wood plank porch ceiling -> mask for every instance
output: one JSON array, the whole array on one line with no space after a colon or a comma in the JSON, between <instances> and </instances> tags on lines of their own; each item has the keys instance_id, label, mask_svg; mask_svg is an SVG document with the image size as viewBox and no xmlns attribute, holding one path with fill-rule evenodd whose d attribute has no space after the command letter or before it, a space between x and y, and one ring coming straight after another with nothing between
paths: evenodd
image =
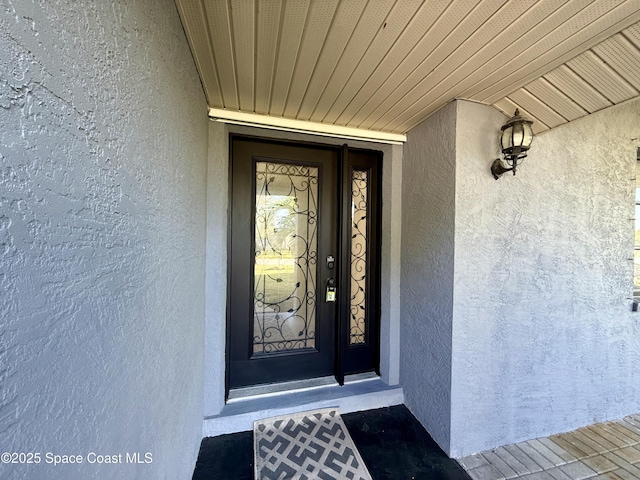
<instances>
[{"instance_id":1,"label":"wood plank porch ceiling","mask_svg":"<svg viewBox=\"0 0 640 480\"><path fill-rule=\"evenodd\" d=\"M516 107L534 120L534 131L541 132L615 104L640 96L640 0L237 0L175 0L177 4L206 95L209 107L384 132L405 133L452 99L466 99L492 105L511 116Z\"/></svg>"}]
</instances>

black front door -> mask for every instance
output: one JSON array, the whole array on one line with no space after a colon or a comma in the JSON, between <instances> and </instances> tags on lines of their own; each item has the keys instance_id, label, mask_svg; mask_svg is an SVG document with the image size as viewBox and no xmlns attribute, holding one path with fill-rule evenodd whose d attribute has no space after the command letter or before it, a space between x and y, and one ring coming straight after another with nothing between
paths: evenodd
<instances>
[{"instance_id":1,"label":"black front door","mask_svg":"<svg viewBox=\"0 0 640 480\"><path fill-rule=\"evenodd\" d=\"M377 235L377 208L365 208L373 199L377 205L377 156L372 153L371 165L367 164L366 153L328 146L285 143L255 138L233 136L231 142L231 202L227 389L232 388L333 375L341 379L344 374L377 369L378 334L377 281L377 247L372 241Z\"/></svg>"}]
</instances>

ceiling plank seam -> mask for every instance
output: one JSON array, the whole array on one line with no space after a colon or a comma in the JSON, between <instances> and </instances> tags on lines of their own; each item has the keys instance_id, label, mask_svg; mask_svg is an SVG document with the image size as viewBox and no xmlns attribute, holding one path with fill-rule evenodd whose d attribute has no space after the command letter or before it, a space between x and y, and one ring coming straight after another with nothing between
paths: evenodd
<instances>
[{"instance_id":1,"label":"ceiling plank seam","mask_svg":"<svg viewBox=\"0 0 640 480\"><path fill-rule=\"evenodd\" d=\"M372 107L379 97L378 92L384 89L391 80L395 77L401 76L405 73L402 72L403 67L409 63L409 59L419 55L421 48L430 34L432 33L434 26L440 20L447 10L448 6L446 4L445 7L439 11L434 19L425 30L423 35L415 42L415 44L386 76L386 79L382 80L369 97L355 114L354 119L358 116L363 119L356 123L358 127L362 128L365 121L376 107ZM412 74L419 66L419 65L408 71L407 76ZM380 72L380 76L384 78L385 76L383 72Z\"/></svg>"},{"instance_id":2,"label":"ceiling plank seam","mask_svg":"<svg viewBox=\"0 0 640 480\"><path fill-rule=\"evenodd\" d=\"M533 2L521 11L515 10L516 18L512 22L508 16L502 24L495 25L500 34L490 36L493 38L485 43L479 42L480 46L465 58L451 71L440 79L417 103L421 104L422 108L411 117L403 122L403 129L409 130L422 121L426 113L440 108L453 98L460 98L460 93L464 90L458 86L469 78L472 63L470 59L477 59L474 63L486 65L496 55L486 53L492 48L508 46L512 41L510 37L513 31L519 31L524 27L520 24L527 19L526 15L531 13L537 4ZM524 2L510 3L508 2L501 7L498 13L508 8L523 8ZM473 38L476 34L482 35L482 31L478 30L472 36L467 39L467 43L474 43ZM452 55L464 48L464 43ZM545 16L538 14L539 22ZM487 22L481 27L486 27Z\"/></svg>"},{"instance_id":3,"label":"ceiling plank seam","mask_svg":"<svg viewBox=\"0 0 640 480\"><path fill-rule=\"evenodd\" d=\"M303 104L308 92L311 81L317 70L321 59L323 55L326 51L327 45L327 40L332 29L334 27L339 9L339 2L336 6L327 31L327 35L324 36L320 50L318 56L315 61L314 66L308 79L306 83L302 97L297 107L294 118L298 118L300 114Z\"/></svg>"},{"instance_id":4,"label":"ceiling plank seam","mask_svg":"<svg viewBox=\"0 0 640 480\"><path fill-rule=\"evenodd\" d=\"M522 66L479 94L476 98L487 103L491 103L502 96L508 95L507 91L514 91L522 85L531 81L592 47L628 25L631 17L625 16L626 11L621 11L616 7L609 11L605 15L597 17L599 10L594 12L589 9L582 10L580 15L572 17L566 25L556 28L558 35L566 35L566 31L571 32L570 26L575 23L577 30L550 48L544 47L544 52L536 51L535 46L545 41L543 40L538 41L528 49L535 60ZM592 28L596 25L605 25L598 35L590 36L586 27ZM582 21L577 21L583 17L590 18L596 16L596 20L585 25ZM637 22L640 18L640 11L632 18Z\"/></svg>"},{"instance_id":5,"label":"ceiling plank seam","mask_svg":"<svg viewBox=\"0 0 640 480\"><path fill-rule=\"evenodd\" d=\"M368 36L369 40L367 43L362 36L354 39L359 43L363 42L366 46L362 52L356 56L357 60L355 63L348 66L350 72L346 78L342 79L341 84L339 81L332 100L327 100L328 105L325 109L324 115L320 112L318 116L322 115L322 118L316 119L321 122L325 122L328 116L335 105L338 99L351 79L372 45L389 15L401 0L394 0L393 4L389 2L385 3L381 2L376 7L381 9L378 12L374 11L371 14L371 20L373 24L362 33ZM321 98L329 95L326 89ZM390 5L383 10L381 5ZM380 11L384 14L379 15ZM312 114L312 119L315 117Z\"/></svg>"},{"instance_id":6,"label":"ceiling plank seam","mask_svg":"<svg viewBox=\"0 0 640 480\"><path fill-rule=\"evenodd\" d=\"M268 108L268 113L272 112L274 94L276 77L277 73L277 68L279 61L279 57L281 49L282 33L284 21L285 11L287 3L287 0L283 0L281 3L280 16L277 29L277 41L276 52L273 65L271 83L270 81L271 86L269 95Z\"/></svg>"},{"instance_id":7,"label":"ceiling plank seam","mask_svg":"<svg viewBox=\"0 0 640 480\"><path fill-rule=\"evenodd\" d=\"M346 98L341 103L342 107L338 106L334 113L332 123L349 124L350 120L345 121L342 117L346 111L364 87L373 73L385 59L389 53L401 39L404 34L411 25L413 20L421 9L426 4L424 0L415 4L415 9L405 0L402 4L404 12L396 14L396 8L398 0L385 19L383 24L376 37L367 50L361 61L355 69L349 83L353 79L355 74L359 74L360 66L364 72L361 76L363 78L361 81L355 80L356 86L354 90L350 89L351 93L347 93ZM394 38L385 46L384 39L380 40L381 46L376 45L376 42L385 35L394 35ZM337 102L350 85L346 83L336 100ZM407 19L401 18L408 12ZM398 30L395 34L389 33L393 30ZM368 67L366 63L372 63Z\"/></svg>"},{"instance_id":8,"label":"ceiling plank seam","mask_svg":"<svg viewBox=\"0 0 640 480\"><path fill-rule=\"evenodd\" d=\"M291 91L292 82L296 75L297 70L299 65L300 54L308 29L307 27L311 10L310 4L307 5L304 24L302 30L302 34L299 40L295 55L295 58L289 79L288 84L286 90L285 88L286 94L282 106L282 111L280 112L280 116L284 116L284 112L285 112Z\"/></svg>"},{"instance_id":9,"label":"ceiling plank seam","mask_svg":"<svg viewBox=\"0 0 640 480\"><path fill-rule=\"evenodd\" d=\"M391 91L381 100L377 101L377 107L368 114L358 127L372 128L394 108L402 98L405 98L413 92L418 84L425 79L434 68L432 65L439 63L431 61L434 53L445 48L445 42L458 30L465 20L478 4L478 0L474 0L474 3L458 4L451 2L443 12L431 33L434 35L433 44L428 46L429 52L425 56L410 72L405 78L391 87ZM463 12L460 21L453 30L446 30L443 24L447 22L454 25L458 11ZM392 79L387 79L386 84L393 84Z\"/></svg>"},{"instance_id":10,"label":"ceiling plank seam","mask_svg":"<svg viewBox=\"0 0 640 480\"><path fill-rule=\"evenodd\" d=\"M411 103L403 112L398 104L391 107L373 126L384 130L389 129L389 125L393 123L401 124L399 119L407 115L407 110L415 109L423 97L428 94L420 95L421 90L427 91L436 86L429 82L430 77L437 69L446 64L443 60L452 57L490 18L504 6L507 0L495 0L494 4L489 0L480 1L465 15L463 19L445 38L441 44L434 50L437 59L436 66L409 91L403 100L405 104ZM387 115L394 115L393 110L398 111L395 116L382 120ZM460 39L456 38L459 34Z\"/></svg>"}]
</instances>

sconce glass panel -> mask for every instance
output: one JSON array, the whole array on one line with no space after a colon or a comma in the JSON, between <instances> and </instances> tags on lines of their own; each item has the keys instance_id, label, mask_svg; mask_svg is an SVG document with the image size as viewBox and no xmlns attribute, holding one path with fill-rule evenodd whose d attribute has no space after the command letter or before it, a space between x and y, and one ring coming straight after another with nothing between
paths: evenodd
<instances>
[{"instance_id":1,"label":"sconce glass panel","mask_svg":"<svg viewBox=\"0 0 640 480\"><path fill-rule=\"evenodd\" d=\"M502 151L504 151L512 147L511 138L511 128L506 128L508 129L503 130L500 142Z\"/></svg>"},{"instance_id":2,"label":"sconce glass panel","mask_svg":"<svg viewBox=\"0 0 640 480\"><path fill-rule=\"evenodd\" d=\"M511 146L521 146L523 143L524 136L524 132L523 125L521 124L516 124L511 127L512 131L512 136L513 140Z\"/></svg>"},{"instance_id":3,"label":"sconce glass panel","mask_svg":"<svg viewBox=\"0 0 640 480\"><path fill-rule=\"evenodd\" d=\"M524 128L524 133L523 148L528 149L531 145L533 137L533 131L531 125L525 123Z\"/></svg>"}]
</instances>

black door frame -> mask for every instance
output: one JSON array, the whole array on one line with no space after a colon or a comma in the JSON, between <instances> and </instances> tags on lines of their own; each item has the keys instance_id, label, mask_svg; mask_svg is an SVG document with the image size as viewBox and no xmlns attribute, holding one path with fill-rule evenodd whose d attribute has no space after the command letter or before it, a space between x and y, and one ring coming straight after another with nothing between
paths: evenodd
<instances>
[{"instance_id":1,"label":"black door frame","mask_svg":"<svg viewBox=\"0 0 640 480\"><path fill-rule=\"evenodd\" d=\"M344 382L345 375L369 371L373 371L380 376L380 332L381 250L380 246L381 232L381 194L382 186L381 177L383 153L379 151L349 147L346 143L342 146L311 142L287 140L231 133L229 137L229 197L227 243L228 252L227 271L227 280L232 278L231 252L233 247L232 236L232 199L233 187L232 180L233 144L236 139L261 143L336 151L338 155L338 166L337 170L339 223L338 230L338 247L336 253L336 263L338 283L338 295L341 300L338 304L335 332L334 375L341 386ZM349 305L348 299L350 280L350 244L351 180L351 174L354 168L368 171L371 179L369 190L370 201L369 218L367 223L368 245L368 266L366 286L367 291L366 310L367 341L364 345L349 346ZM226 336L225 398L228 398L231 383L230 378L231 373L229 348L232 334L231 323L231 294L232 282L228 281L227 293Z\"/></svg>"}]
</instances>

